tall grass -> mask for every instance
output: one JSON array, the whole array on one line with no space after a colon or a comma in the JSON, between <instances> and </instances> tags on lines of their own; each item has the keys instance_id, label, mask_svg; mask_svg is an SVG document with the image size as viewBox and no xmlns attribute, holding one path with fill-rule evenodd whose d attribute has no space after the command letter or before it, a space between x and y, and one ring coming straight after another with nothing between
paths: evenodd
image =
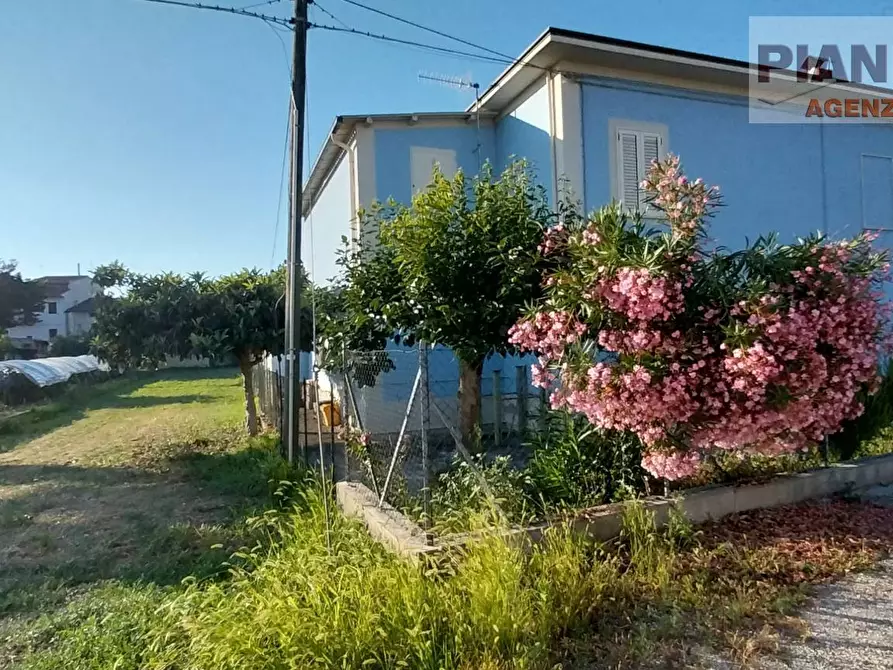
<instances>
[{"instance_id":1,"label":"tall grass","mask_svg":"<svg viewBox=\"0 0 893 670\"><path fill-rule=\"evenodd\" d=\"M722 544L708 549L681 516L674 515L665 529L657 531L653 517L640 503L627 506L622 536L609 547L595 545L565 527L553 529L540 544L532 547L506 534L492 535L423 566L397 558L372 541L361 526L334 513L328 523L320 491L299 491L293 510L266 514L256 525L267 537L254 549L235 556L227 581L192 581L178 589L108 587L87 603L76 603L60 616L46 618L37 635L39 651L25 659L24 668L46 670L59 668L137 670L230 670L252 668L477 670L546 669L568 661L568 667L636 667L641 661L674 658L684 665L686 649L725 642L752 649L748 635L794 604L800 587L762 577L777 556ZM785 570L800 571L797 563L784 562Z\"/></svg>"},{"instance_id":2,"label":"tall grass","mask_svg":"<svg viewBox=\"0 0 893 670\"><path fill-rule=\"evenodd\" d=\"M371 541L361 526L336 515L326 543L326 519L321 497L316 491L304 494L295 514L270 520L270 529L280 540L271 551L244 556L245 566L233 569L233 581L223 584L194 584L164 607L165 633L150 640L145 663L148 668L312 668L419 668L540 667L545 663L555 640L590 607L594 573L586 570L585 551L581 541L569 535L551 539L547 546L527 554L523 548L494 537L442 560L439 565L424 567L396 558ZM556 581L557 568L570 568Z\"/></svg>"},{"instance_id":3,"label":"tall grass","mask_svg":"<svg viewBox=\"0 0 893 670\"><path fill-rule=\"evenodd\" d=\"M611 560L597 559L597 549L569 531L557 530L535 549L494 536L438 559L437 564L421 565L392 556L371 540L361 525L335 514L328 527L321 493L312 490L300 493L290 513L271 513L257 522L269 536L259 547L236 556L227 581L190 582L178 593L162 593L154 588L138 595L112 590L107 610L116 625L104 630L96 618L97 604L79 604L64 615L44 622L44 636L54 640L53 649L30 656L26 668L99 667L194 670L253 668L403 668L437 669L550 667L557 640L586 626L617 567Z\"/></svg>"}]
</instances>

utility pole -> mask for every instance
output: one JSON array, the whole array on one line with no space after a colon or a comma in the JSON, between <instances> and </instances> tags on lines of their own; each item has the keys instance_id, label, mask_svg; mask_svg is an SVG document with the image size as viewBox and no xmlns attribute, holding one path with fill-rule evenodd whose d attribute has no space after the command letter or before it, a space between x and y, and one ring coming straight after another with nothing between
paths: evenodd
<instances>
[{"instance_id":1,"label":"utility pole","mask_svg":"<svg viewBox=\"0 0 893 670\"><path fill-rule=\"evenodd\" d=\"M301 396L299 378L300 371L301 309L302 275L301 271L302 225L302 196L303 142L305 119L306 58L309 0L295 0L294 15L294 36L292 78L292 143L290 181L290 207L287 268L288 272L286 311L286 349L287 369L286 392L287 416L285 438L288 461L294 463L295 452L299 447L299 423Z\"/></svg>"}]
</instances>

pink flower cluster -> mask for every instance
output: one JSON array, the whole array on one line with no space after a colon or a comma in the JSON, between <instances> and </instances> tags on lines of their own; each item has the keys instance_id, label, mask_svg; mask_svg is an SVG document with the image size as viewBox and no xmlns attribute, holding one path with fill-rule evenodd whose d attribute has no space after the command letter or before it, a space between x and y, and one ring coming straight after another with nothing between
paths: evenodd
<instances>
[{"instance_id":1,"label":"pink flower cluster","mask_svg":"<svg viewBox=\"0 0 893 670\"><path fill-rule=\"evenodd\" d=\"M533 382L552 389L552 406L582 413L598 428L635 432L646 446L642 466L655 476L673 480L694 475L705 453L718 450L778 455L803 449L840 429L843 422L861 414L860 394L876 384L877 364L888 345L888 313L873 288L883 267L871 264L870 239L865 236L846 242L811 241L791 248L781 257L784 268L797 258L789 281L765 281L759 294L732 283L728 292L740 291L742 299L732 305L716 302L715 294L698 294L694 277L709 270L710 259L697 253L679 234L699 230L716 193L699 182L689 183L680 173L677 159L672 159L649 174L648 187L657 192L660 204L680 213L669 216L674 240L681 240L684 253L670 254L658 270L625 266L596 282L596 287L567 293L563 285L551 284L551 299L575 309L541 311L511 328L510 341L520 349L540 354ZM596 344L604 354L582 366L578 344ZM573 250L564 274L583 266L601 268L599 260L573 258ZM600 315L594 341L587 341L586 317ZM602 253L585 245L578 253ZM596 231L590 223L584 230Z\"/></svg>"},{"instance_id":2,"label":"pink flower cluster","mask_svg":"<svg viewBox=\"0 0 893 670\"><path fill-rule=\"evenodd\" d=\"M542 243L538 247L539 252L544 256L550 256L565 248L567 244L569 236L569 232L564 224L558 224L544 231Z\"/></svg>"},{"instance_id":3,"label":"pink flower cluster","mask_svg":"<svg viewBox=\"0 0 893 670\"><path fill-rule=\"evenodd\" d=\"M578 320L569 312L553 311L539 312L532 320L522 320L509 329L509 342L522 350L539 352L550 360L561 358L566 346L575 342L587 331L587 326Z\"/></svg>"},{"instance_id":4,"label":"pink flower cluster","mask_svg":"<svg viewBox=\"0 0 893 670\"><path fill-rule=\"evenodd\" d=\"M642 464L643 468L655 475L671 481L691 477L697 473L701 465L701 457L699 453L691 451L686 452L675 450L668 451L648 451L643 455Z\"/></svg>"},{"instance_id":5,"label":"pink flower cluster","mask_svg":"<svg viewBox=\"0 0 893 670\"><path fill-rule=\"evenodd\" d=\"M703 219L719 201L719 190L717 186L707 187L700 178L691 183L681 172L679 157L670 155L664 162L654 162L645 180L641 184L642 189L653 194L651 204L664 211L673 231L682 236L693 236L702 226Z\"/></svg>"},{"instance_id":6,"label":"pink flower cluster","mask_svg":"<svg viewBox=\"0 0 893 670\"><path fill-rule=\"evenodd\" d=\"M621 267L613 277L600 279L595 293L603 299L609 309L625 315L633 321L648 322L656 320L668 320L684 306L683 285L681 281L674 281L664 276L655 276L646 268Z\"/></svg>"},{"instance_id":7,"label":"pink flower cluster","mask_svg":"<svg viewBox=\"0 0 893 670\"><path fill-rule=\"evenodd\" d=\"M601 242L601 238L594 225L590 225L582 232L582 242L587 245L596 245Z\"/></svg>"}]
</instances>

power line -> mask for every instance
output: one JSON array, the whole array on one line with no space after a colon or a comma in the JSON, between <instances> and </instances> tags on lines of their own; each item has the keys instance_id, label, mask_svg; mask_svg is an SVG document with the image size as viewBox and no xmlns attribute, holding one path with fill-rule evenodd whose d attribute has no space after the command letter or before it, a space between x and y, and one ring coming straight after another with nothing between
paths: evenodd
<instances>
[{"instance_id":1,"label":"power line","mask_svg":"<svg viewBox=\"0 0 893 670\"><path fill-rule=\"evenodd\" d=\"M351 28L346 23L333 14L319 3L317 0L314 0L313 4L316 8L345 28Z\"/></svg>"},{"instance_id":2,"label":"power line","mask_svg":"<svg viewBox=\"0 0 893 670\"><path fill-rule=\"evenodd\" d=\"M280 177L279 194L278 196L276 221L274 230L273 243L270 263L271 267L274 267L281 217L284 186L290 134L292 122L292 96L289 94L289 112L287 115L287 119L282 161Z\"/></svg>"},{"instance_id":3,"label":"power line","mask_svg":"<svg viewBox=\"0 0 893 670\"><path fill-rule=\"evenodd\" d=\"M180 0L141 0L144 2L213 11L222 12L259 19L269 23L272 23L284 26L288 28L292 28L294 23L294 19L285 19L260 13L248 11L244 8L228 7L198 3L185 2Z\"/></svg>"},{"instance_id":4,"label":"power line","mask_svg":"<svg viewBox=\"0 0 893 670\"><path fill-rule=\"evenodd\" d=\"M258 2L238 8L244 10L262 6L271 5L281 1L282 0L266 0L262 2Z\"/></svg>"},{"instance_id":5,"label":"power line","mask_svg":"<svg viewBox=\"0 0 893 670\"><path fill-rule=\"evenodd\" d=\"M384 11L364 4L355 0L342 0L347 3L413 27L480 50L507 60L512 63L516 60L508 55L449 34L420 24L415 22Z\"/></svg>"},{"instance_id":6,"label":"power line","mask_svg":"<svg viewBox=\"0 0 893 670\"><path fill-rule=\"evenodd\" d=\"M467 58L500 63L509 65L515 63L514 59L496 57L479 54L408 40L388 36L354 29L321 24L309 23L308 27L337 32L348 33L382 41L425 49L445 54ZM525 64L542 69L547 69L529 64Z\"/></svg>"},{"instance_id":7,"label":"power line","mask_svg":"<svg viewBox=\"0 0 893 670\"><path fill-rule=\"evenodd\" d=\"M265 22L279 41L280 43L283 55L286 71L290 79L291 73L291 65L289 61L289 54L288 49L280 33L280 30L275 27L275 25L269 22Z\"/></svg>"}]
</instances>

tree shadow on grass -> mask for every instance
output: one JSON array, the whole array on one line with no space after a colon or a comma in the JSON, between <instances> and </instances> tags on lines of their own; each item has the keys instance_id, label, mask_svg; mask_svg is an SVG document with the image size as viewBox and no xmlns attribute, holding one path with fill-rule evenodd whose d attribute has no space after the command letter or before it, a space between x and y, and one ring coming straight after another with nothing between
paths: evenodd
<instances>
[{"instance_id":1,"label":"tree shadow on grass","mask_svg":"<svg viewBox=\"0 0 893 670\"><path fill-rule=\"evenodd\" d=\"M220 574L232 552L254 540L243 520L274 501L271 491L277 477L286 475L268 444L238 452L214 455L188 454L173 459L169 473L159 474L131 468L84 467L63 465L0 465L0 616L29 615L59 606L76 588L112 579L124 582L151 582L161 586L177 584L189 575L201 579Z\"/></svg>"}]
</instances>

